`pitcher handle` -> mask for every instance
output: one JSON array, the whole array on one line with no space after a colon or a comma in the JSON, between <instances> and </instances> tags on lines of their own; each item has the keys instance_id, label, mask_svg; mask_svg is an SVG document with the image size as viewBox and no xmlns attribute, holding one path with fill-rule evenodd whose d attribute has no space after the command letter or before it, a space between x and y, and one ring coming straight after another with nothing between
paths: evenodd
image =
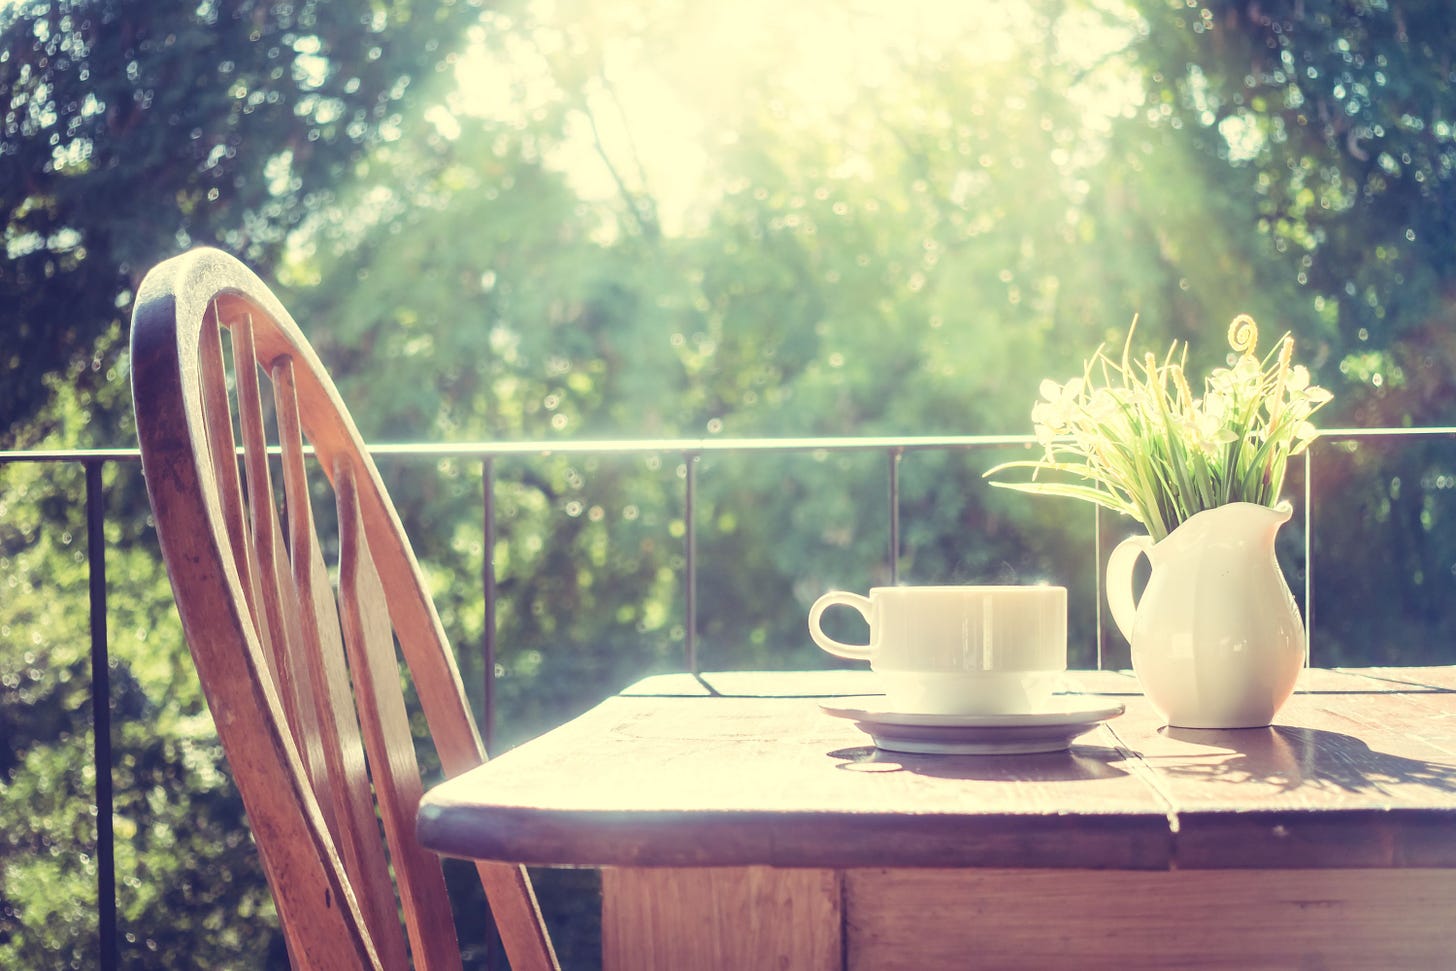
<instances>
[{"instance_id":1,"label":"pitcher handle","mask_svg":"<svg viewBox=\"0 0 1456 971\"><path fill-rule=\"evenodd\" d=\"M868 660L871 655L871 644L855 645L845 644L828 636L821 628L821 616L830 606L839 605L847 606L859 612L867 624L871 624L871 600L864 596L842 591L831 591L818 598L811 607L808 618L809 633L816 644L828 653L847 659Z\"/></svg>"},{"instance_id":2,"label":"pitcher handle","mask_svg":"<svg viewBox=\"0 0 1456 971\"><path fill-rule=\"evenodd\" d=\"M1133 569L1139 556L1147 554L1151 560L1151 551L1154 544L1149 536L1139 535L1127 538L1115 547L1108 560L1106 571L1106 594L1109 608L1115 623L1125 638L1131 643L1136 609L1136 602L1133 595Z\"/></svg>"}]
</instances>

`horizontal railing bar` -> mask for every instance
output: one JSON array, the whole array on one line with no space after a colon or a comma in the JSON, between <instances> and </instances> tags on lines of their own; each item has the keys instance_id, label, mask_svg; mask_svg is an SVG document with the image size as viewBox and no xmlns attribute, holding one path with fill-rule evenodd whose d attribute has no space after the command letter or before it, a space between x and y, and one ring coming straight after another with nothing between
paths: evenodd
<instances>
[{"instance_id":1,"label":"horizontal railing bar","mask_svg":"<svg viewBox=\"0 0 1456 971\"><path fill-rule=\"evenodd\" d=\"M729 453L954 450L1036 445L1035 436L1019 435L823 437L681 439L605 439L601 440L374 444L366 446L371 455L431 458L477 458L521 456L645 454L664 453L698 455ZM0 464L19 462L129 462L139 460L138 449L113 448L109 449L0 450ZM1456 437L1456 426L1430 427L1331 428L1320 430L1316 442L1405 437Z\"/></svg>"},{"instance_id":2,"label":"horizontal railing bar","mask_svg":"<svg viewBox=\"0 0 1456 971\"><path fill-rule=\"evenodd\" d=\"M670 453L695 455L738 452L782 452L964 449L1035 444L1035 437L1027 435L970 436L768 438L701 439L647 439L433 443L397 443L365 445L368 451L375 456L462 458L588 454L637 454ZM69 450L0 451L0 462L131 461L140 457L137 449L79 449ZM269 451L277 455L279 449L275 445Z\"/></svg>"},{"instance_id":3,"label":"horizontal railing bar","mask_svg":"<svg viewBox=\"0 0 1456 971\"><path fill-rule=\"evenodd\" d=\"M441 454L449 451L461 455L522 455L671 453L699 455L738 452L782 452L964 449L1035 444L1035 437L1027 435L983 435L975 436L748 438L582 440L558 442L507 442L370 446L370 452L382 455Z\"/></svg>"},{"instance_id":4,"label":"horizontal railing bar","mask_svg":"<svg viewBox=\"0 0 1456 971\"><path fill-rule=\"evenodd\" d=\"M140 451L135 448L127 449L118 448L112 449L28 450L0 450L0 464L24 462L50 463L77 462L85 463L106 462L131 462L140 460Z\"/></svg>"},{"instance_id":5,"label":"horizontal railing bar","mask_svg":"<svg viewBox=\"0 0 1456 971\"><path fill-rule=\"evenodd\" d=\"M1423 427L1341 428L1320 429L1315 441L1322 442L1326 441L1374 438L1421 437L1456 437L1456 426L1429 426Z\"/></svg>"}]
</instances>

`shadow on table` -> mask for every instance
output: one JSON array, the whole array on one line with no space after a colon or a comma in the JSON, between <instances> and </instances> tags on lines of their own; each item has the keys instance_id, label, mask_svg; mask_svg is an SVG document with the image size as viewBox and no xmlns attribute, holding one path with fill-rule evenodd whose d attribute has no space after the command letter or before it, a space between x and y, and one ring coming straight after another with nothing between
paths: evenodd
<instances>
[{"instance_id":1,"label":"shadow on table","mask_svg":"<svg viewBox=\"0 0 1456 971\"><path fill-rule=\"evenodd\" d=\"M1373 750L1365 741L1350 735L1326 730L1274 725L1264 729L1217 730L1162 728L1162 736L1209 750L1196 761L1188 761L1186 752L1179 754L1177 763L1154 756L1146 759L1161 772L1173 776L1232 782L1260 782L1287 791L1310 787L1354 793L1375 792L1406 785L1430 787L1442 792L1456 792L1456 765L1397 756Z\"/></svg>"},{"instance_id":2,"label":"shadow on table","mask_svg":"<svg viewBox=\"0 0 1456 971\"><path fill-rule=\"evenodd\" d=\"M870 745L836 750L826 753L829 757L840 760L835 768L852 772L907 772L929 777L949 779L1030 783L1090 781L1120 777L1129 774L1118 764L1125 758L1124 754L1109 746L1075 746L1064 752L1008 755L925 755L884 751Z\"/></svg>"}]
</instances>

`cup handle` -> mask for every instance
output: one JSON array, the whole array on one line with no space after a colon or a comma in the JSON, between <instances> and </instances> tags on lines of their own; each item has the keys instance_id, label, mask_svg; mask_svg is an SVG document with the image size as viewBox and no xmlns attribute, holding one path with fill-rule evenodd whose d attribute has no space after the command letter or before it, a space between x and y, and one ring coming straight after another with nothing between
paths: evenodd
<instances>
[{"instance_id":1,"label":"cup handle","mask_svg":"<svg viewBox=\"0 0 1456 971\"><path fill-rule=\"evenodd\" d=\"M816 644L826 652L842 658L858 660L869 660L871 655L871 645L849 645L835 640L824 633L821 627L821 618L826 609L835 605L847 606L860 613L867 623L871 623L871 599L860 595L839 591L831 591L818 598L811 607L808 618L809 633Z\"/></svg>"},{"instance_id":2,"label":"cup handle","mask_svg":"<svg viewBox=\"0 0 1456 971\"><path fill-rule=\"evenodd\" d=\"M1114 621L1125 638L1131 643L1137 602L1133 598L1133 570L1139 555L1148 555L1151 559L1152 539L1145 535L1138 535L1127 538L1115 547L1108 560L1106 572L1107 602Z\"/></svg>"}]
</instances>

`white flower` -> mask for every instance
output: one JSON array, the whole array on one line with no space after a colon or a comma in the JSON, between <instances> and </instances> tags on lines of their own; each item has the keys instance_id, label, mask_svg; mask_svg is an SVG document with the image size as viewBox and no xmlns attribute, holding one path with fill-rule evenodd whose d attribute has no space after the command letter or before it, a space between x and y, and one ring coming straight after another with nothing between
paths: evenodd
<instances>
[{"instance_id":1,"label":"white flower","mask_svg":"<svg viewBox=\"0 0 1456 971\"><path fill-rule=\"evenodd\" d=\"M1203 508L1229 501L1247 501L1270 505L1278 500L1288 457L1305 449L1318 433L1307 419L1333 397L1327 390L1311 384L1308 369L1292 363L1293 341L1287 334L1264 360L1254 357L1258 329L1252 319L1241 314L1229 329L1230 363L1206 376L1203 398L1194 398L1183 370L1188 351L1175 343L1161 363L1153 355L1133 356L1131 328L1119 363L1098 348L1084 368L1084 376L1062 384L1046 379L1031 413L1038 440L1046 447L1044 460L1011 462L989 471L988 476L1013 467L1032 470L1032 482L997 483L1022 490L1087 499L1141 521L1156 540ZM1039 481L1038 472L1068 473L1070 481Z\"/></svg>"},{"instance_id":2,"label":"white flower","mask_svg":"<svg viewBox=\"0 0 1456 971\"><path fill-rule=\"evenodd\" d=\"M1031 416L1039 443L1045 446L1058 436L1066 434L1070 429L1082 390L1083 380L1079 377L1070 380L1063 385L1049 379L1041 381L1040 390L1043 400L1036 403L1033 407Z\"/></svg>"},{"instance_id":3,"label":"white flower","mask_svg":"<svg viewBox=\"0 0 1456 971\"><path fill-rule=\"evenodd\" d=\"M1218 454L1222 447L1236 440L1238 436L1227 424L1228 411L1224 399L1217 395L1211 395L1196 402L1189 417L1188 426L1197 449L1209 457Z\"/></svg>"},{"instance_id":4,"label":"white flower","mask_svg":"<svg viewBox=\"0 0 1456 971\"><path fill-rule=\"evenodd\" d=\"M1307 421L1303 421L1295 428L1292 445L1289 454L1293 456L1302 453L1318 435L1318 431L1313 424Z\"/></svg>"}]
</instances>

